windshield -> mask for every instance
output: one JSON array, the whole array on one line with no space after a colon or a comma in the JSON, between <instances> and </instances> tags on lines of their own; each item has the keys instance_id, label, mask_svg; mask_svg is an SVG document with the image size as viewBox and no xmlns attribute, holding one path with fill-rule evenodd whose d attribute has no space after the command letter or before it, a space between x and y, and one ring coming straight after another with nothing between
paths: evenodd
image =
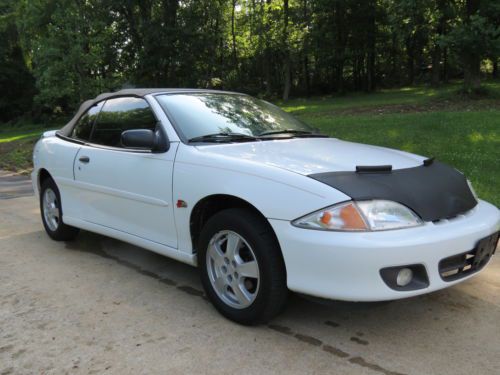
<instances>
[{"instance_id":1,"label":"windshield","mask_svg":"<svg viewBox=\"0 0 500 375\"><path fill-rule=\"evenodd\" d=\"M309 126L270 103L246 95L238 94L212 93L183 93L181 94L167 94L156 96L163 109L171 116L178 129L186 139L190 139L220 133L230 134L234 133L256 137L269 132L273 133L283 131L314 133L315 129Z\"/></svg>"}]
</instances>

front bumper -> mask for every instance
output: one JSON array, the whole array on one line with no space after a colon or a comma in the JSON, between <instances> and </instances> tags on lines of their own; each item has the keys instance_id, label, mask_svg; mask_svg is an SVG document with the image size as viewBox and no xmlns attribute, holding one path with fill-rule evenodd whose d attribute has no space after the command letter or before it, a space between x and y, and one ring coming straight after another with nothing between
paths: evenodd
<instances>
[{"instance_id":1,"label":"front bumper","mask_svg":"<svg viewBox=\"0 0 500 375\"><path fill-rule=\"evenodd\" d=\"M472 250L479 240L496 232L500 227L500 211L494 206L484 201L480 201L476 207L464 215L437 223L427 223L420 227L389 231L356 233L350 232L331 232L297 228L288 221L269 219L281 246L287 271L287 283L290 290L322 298L355 301L377 301L403 298L427 293L453 285L467 279L473 275L452 281L443 281L439 272L439 263L442 259ZM430 285L422 289L407 291L400 291L392 289L384 282L380 274L380 269L402 265L421 264L425 267Z\"/></svg>"}]
</instances>

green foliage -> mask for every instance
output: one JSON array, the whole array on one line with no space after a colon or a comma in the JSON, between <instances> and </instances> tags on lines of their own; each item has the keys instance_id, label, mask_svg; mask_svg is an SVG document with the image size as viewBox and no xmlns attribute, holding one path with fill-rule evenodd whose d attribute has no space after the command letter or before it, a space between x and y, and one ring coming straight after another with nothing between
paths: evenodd
<instances>
[{"instance_id":1,"label":"green foliage","mask_svg":"<svg viewBox=\"0 0 500 375\"><path fill-rule=\"evenodd\" d=\"M119 66L115 60L114 35L113 25L106 22L107 15L102 12L102 5L97 1L47 0L22 0L19 6L20 15L18 22L22 37L22 44L25 50L29 52L32 71L36 79L39 93L36 97L36 103L41 107L47 106L54 110L58 108L64 112L72 110L82 101L116 84L120 77Z\"/></svg>"},{"instance_id":2,"label":"green foliage","mask_svg":"<svg viewBox=\"0 0 500 375\"><path fill-rule=\"evenodd\" d=\"M0 0L0 121L4 122L29 112L35 117L50 119L73 112L80 102L101 92L126 87L204 87L235 90L268 97L305 96L380 89L431 82L435 85L465 74L466 85L479 86L481 62L488 58L489 73L496 74L500 52L500 3L496 0L181 0Z\"/></svg>"},{"instance_id":3,"label":"green foliage","mask_svg":"<svg viewBox=\"0 0 500 375\"><path fill-rule=\"evenodd\" d=\"M441 45L449 47L461 56L461 61L465 77L464 90L467 94L471 94L479 90L480 68L481 60L488 56L493 56L494 63L497 64L498 56L500 53L500 5L497 0L466 0L464 7L458 15L458 20L455 26L448 34L441 37Z\"/></svg>"},{"instance_id":4,"label":"green foliage","mask_svg":"<svg viewBox=\"0 0 500 375\"><path fill-rule=\"evenodd\" d=\"M0 102L0 122L8 121L13 118L18 117L31 110L32 100L34 93L34 80L25 63L22 49L20 48L18 31L15 22L17 16L15 6L15 2L11 0L1 0L0 3Z\"/></svg>"},{"instance_id":5,"label":"green foliage","mask_svg":"<svg viewBox=\"0 0 500 375\"><path fill-rule=\"evenodd\" d=\"M443 46L448 44L456 48L459 53L472 53L485 56L489 53L496 55L500 54L500 3L494 0L483 0L479 9L474 13L467 15L462 15L461 22L453 28L447 36L443 38Z\"/></svg>"}]
</instances>

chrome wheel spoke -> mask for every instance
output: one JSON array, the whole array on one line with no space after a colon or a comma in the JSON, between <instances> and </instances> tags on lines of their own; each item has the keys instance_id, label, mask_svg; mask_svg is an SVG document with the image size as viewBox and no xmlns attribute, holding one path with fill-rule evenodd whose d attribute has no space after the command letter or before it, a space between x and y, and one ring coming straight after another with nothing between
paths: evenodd
<instances>
[{"instance_id":1,"label":"chrome wheel spoke","mask_svg":"<svg viewBox=\"0 0 500 375\"><path fill-rule=\"evenodd\" d=\"M44 193L42 200L43 207L43 214L45 221L47 225L51 231L55 231L58 229L60 218L60 211L58 206L57 197L55 193L51 188L47 188Z\"/></svg>"},{"instance_id":2,"label":"chrome wheel spoke","mask_svg":"<svg viewBox=\"0 0 500 375\"><path fill-rule=\"evenodd\" d=\"M259 273L258 268L257 262L254 260L252 261L251 261L239 264L237 268L239 275L243 277L256 278L257 278Z\"/></svg>"},{"instance_id":3,"label":"chrome wheel spoke","mask_svg":"<svg viewBox=\"0 0 500 375\"><path fill-rule=\"evenodd\" d=\"M252 297L250 293L246 290L244 286L237 282L236 282L234 286L232 288L234 292L235 296L239 303L243 305L248 304L251 300L252 302Z\"/></svg>"},{"instance_id":4,"label":"chrome wheel spoke","mask_svg":"<svg viewBox=\"0 0 500 375\"><path fill-rule=\"evenodd\" d=\"M226 247L226 251L225 255L231 260L234 260L236 254L239 248L241 242L241 238L236 233L232 232L231 232L227 234Z\"/></svg>"},{"instance_id":5,"label":"chrome wheel spoke","mask_svg":"<svg viewBox=\"0 0 500 375\"><path fill-rule=\"evenodd\" d=\"M259 267L254 252L246 240L237 233L232 231L224 230L215 234L209 242L206 255L206 265L210 282L214 291L221 300L230 307L241 309L245 308L252 304L257 296L260 280Z\"/></svg>"},{"instance_id":6,"label":"chrome wheel spoke","mask_svg":"<svg viewBox=\"0 0 500 375\"><path fill-rule=\"evenodd\" d=\"M224 252L221 247L221 240L214 242L213 247L218 258L223 259L224 255Z\"/></svg>"},{"instance_id":7,"label":"chrome wheel spoke","mask_svg":"<svg viewBox=\"0 0 500 375\"><path fill-rule=\"evenodd\" d=\"M44 200L46 207L50 207L51 203L50 192L49 190L46 190L46 192L44 196Z\"/></svg>"},{"instance_id":8,"label":"chrome wheel spoke","mask_svg":"<svg viewBox=\"0 0 500 375\"><path fill-rule=\"evenodd\" d=\"M224 254L220 248L220 246L218 243L214 243L211 248L211 252L210 250L209 255L210 256L215 265L215 266L220 267L224 264Z\"/></svg>"},{"instance_id":9,"label":"chrome wheel spoke","mask_svg":"<svg viewBox=\"0 0 500 375\"><path fill-rule=\"evenodd\" d=\"M222 293L226 291L227 289L227 285L225 279L224 281L224 277L221 276L216 278L214 283L217 290Z\"/></svg>"},{"instance_id":10,"label":"chrome wheel spoke","mask_svg":"<svg viewBox=\"0 0 500 375\"><path fill-rule=\"evenodd\" d=\"M223 264L223 258L220 257L216 255L212 254L211 253L210 258L213 263L215 267L220 268Z\"/></svg>"}]
</instances>

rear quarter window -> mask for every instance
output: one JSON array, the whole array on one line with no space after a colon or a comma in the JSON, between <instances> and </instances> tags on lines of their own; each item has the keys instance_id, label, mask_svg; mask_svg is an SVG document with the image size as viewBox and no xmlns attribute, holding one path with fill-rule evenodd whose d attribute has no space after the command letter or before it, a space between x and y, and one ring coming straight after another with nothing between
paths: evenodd
<instances>
[{"instance_id":1,"label":"rear quarter window","mask_svg":"<svg viewBox=\"0 0 500 375\"><path fill-rule=\"evenodd\" d=\"M89 140L92 132L92 128L99 113L102 107L103 102L101 102L88 109L87 112L82 115L76 124L71 134L71 138L85 141Z\"/></svg>"}]
</instances>

